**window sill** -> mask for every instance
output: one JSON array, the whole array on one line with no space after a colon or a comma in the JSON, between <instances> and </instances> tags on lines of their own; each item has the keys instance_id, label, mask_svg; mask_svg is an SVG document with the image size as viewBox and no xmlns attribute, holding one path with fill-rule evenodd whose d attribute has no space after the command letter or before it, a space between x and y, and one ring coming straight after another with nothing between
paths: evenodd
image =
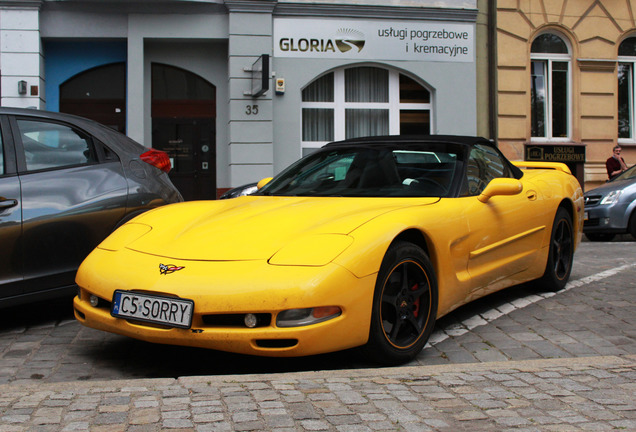
<instances>
[{"instance_id":1,"label":"window sill","mask_svg":"<svg viewBox=\"0 0 636 432\"><path fill-rule=\"evenodd\" d=\"M635 146L636 146L636 140L634 139L623 138L619 138L617 142L619 145L628 147Z\"/></svg>"},{"instance_id":2,"label":"window sill","mask_svg":"<svg viewBox=\"0 0 636 432\"><path fill-rule=\"evenodd\" d=\"M530 139L530 143L533 144L556 144L571 143L573 142L571 138L547 138L531 137Z\"/></svg>"}]
</instances>

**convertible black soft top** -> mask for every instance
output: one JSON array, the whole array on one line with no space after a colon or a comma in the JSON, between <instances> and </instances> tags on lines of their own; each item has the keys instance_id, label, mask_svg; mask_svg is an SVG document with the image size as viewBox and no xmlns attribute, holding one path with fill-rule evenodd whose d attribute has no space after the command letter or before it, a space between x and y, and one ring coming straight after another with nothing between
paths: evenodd
<instances>
[{"instance_id":1,"label":"convertible black soft top","mask_svg":"<svg viewBox=\"0 0 636 432\"><path fill-rule=\"evenodd\" d=\"M338 141L327 144L323 147L329 147L357 145L363 144L370 145L376 145L420 143L444 143L466 145L470 146L479 143L486 143L494 146L494 142L483 137L456 135L390 135L386 136L376 136L359 138L355 138Z\"/></svg>"}]
</instances>

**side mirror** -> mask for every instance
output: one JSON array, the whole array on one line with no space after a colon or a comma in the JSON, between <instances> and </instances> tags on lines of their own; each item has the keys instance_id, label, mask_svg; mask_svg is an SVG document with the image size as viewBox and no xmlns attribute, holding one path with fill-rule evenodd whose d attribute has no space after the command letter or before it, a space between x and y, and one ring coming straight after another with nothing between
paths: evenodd
<instances>
[{"instance_id":1,"label":"side mirror","mask_svg":"<svg viewBox=\"0 0 636 432\"><path fill-rule=\"evenodd\" d=\"M257 183L257 189L259 190L267 184L272 180L272 177L266 177L268 178L264 178Z\"/></svg>"},{"instance_id":2,"label":"side mirror","mask_svg":"<svg viewBox=\"0 0 636 432\"><path fill-rule=\"evenodd\" d=\"M485 203L494 196L505 195L515 195L521 193L523 189L522 183L518 179L504 178L496 178L490 181L490 182L478 197L479 201Z\"/></svg>"}]
</instances>

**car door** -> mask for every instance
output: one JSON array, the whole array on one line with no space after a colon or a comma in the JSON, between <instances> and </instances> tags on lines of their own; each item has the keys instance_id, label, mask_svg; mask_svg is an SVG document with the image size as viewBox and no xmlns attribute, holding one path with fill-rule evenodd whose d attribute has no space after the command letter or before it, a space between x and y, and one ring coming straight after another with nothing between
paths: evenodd
<instances>
[{"instance_id":1,"label":"car door","mask_svg":"<svg viewBox=\"0 0 636 432\"><path fill-rule=\"evenodd\" d=\"M11 118L11 127L16 145L16 157L22 193L23 232L20 238L24 278L24 294L48 289L73 286L77 267L93 248L111 232L124 215L126 210L128 186L119 161L101 162L103 154L102 144L89 134L70 124L39 118L18 116Z\"/></svg>"},{"instance_id":2,"label":"car door","mask_svg":"<svg viewBox=\"0 0 636 432\"><path fill-rule=\"evenodd\" d=\"M522 179L523 190L519 194L493 196L487 202L482 202L477 198L492 179L504 177L514 178L514 172L510 165L495 148L485 145L475 145L470 154L467 166L466 188L465 193L470 197L466 200L465 211L468 228L469 243L468 272L471 278L471 290L493 291L510 284L510 280L534 264L546 231L546 209L543 201L539 199L536 189Z\"/></svg>"},{"instance_id":3,"label":"car door","mask_svg":"<svg viewBox=\"0 0 636 432\"><path fill-rule=\"evenodd\" d=\"M22 272L21 255L19 248L19 241L21 234L21 210L22 206L20 192L20 182L16 172L15 154L8 133L9 129L6 117L0 115L0 240L0 299L11 297L21 293L21 282L23 278Z\"/></svg>"}]
</instances>

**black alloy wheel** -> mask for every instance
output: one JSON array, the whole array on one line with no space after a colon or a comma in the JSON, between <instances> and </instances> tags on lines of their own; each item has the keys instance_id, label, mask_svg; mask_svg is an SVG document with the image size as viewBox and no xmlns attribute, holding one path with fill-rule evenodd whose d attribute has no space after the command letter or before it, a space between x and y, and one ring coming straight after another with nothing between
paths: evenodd
<instances>
[{"instance_id":1,"label":"black alloy wheel","mask_svg":"<svg viewBox=\"0 0 636 432\"><path fill-rule=\"evenodd\" d=\"M573 263L574 243L573 231L571 218L569 214L564 208L560 207L557 211L553 226L549 247L549 253L545 271L543 276L540 280L540 288L549 291L557 291L564 288L569 278L572 268Z\"/></svg>"},{"instance_id":2,"label":"black alloy wheel","mask_svg":"<svg viewBox=\"0 0 636 432\"><path fill-rule=\"evenodd\" d=\"M363 351L374 361L391 365L401 364L411 360L420 352L426 343L433 329L437 311L437 283L431 262L422 249L410 243L398 242L389 248L382 264L376 283L369 340Z\"/></svg>"}]
</instances>

